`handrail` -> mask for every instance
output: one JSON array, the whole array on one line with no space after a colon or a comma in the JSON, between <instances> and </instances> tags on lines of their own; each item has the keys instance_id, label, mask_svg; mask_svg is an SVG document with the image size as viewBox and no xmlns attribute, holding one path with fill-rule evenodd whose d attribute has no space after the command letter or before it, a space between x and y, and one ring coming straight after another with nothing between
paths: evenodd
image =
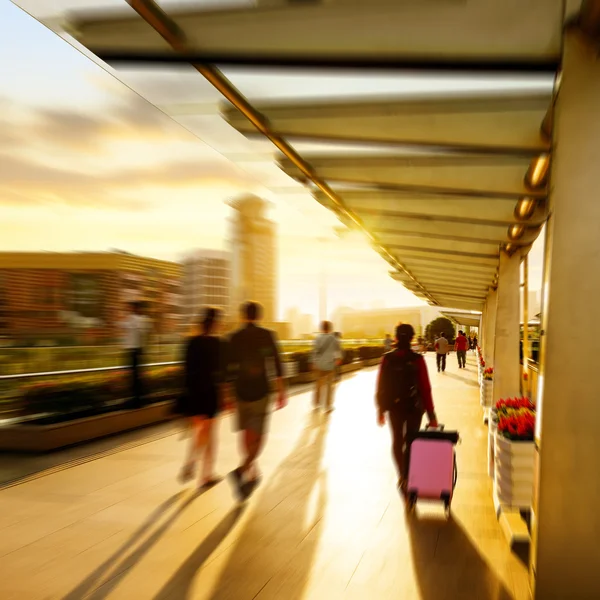
<instances>
[{"instance_id":1,"label":"handrail","mask_svg":"<svg viewBox=\"0 0 600 600\"><path fill-rule=\"evenodd\" d=\"M130 365L122 365L118 366L81 369L80 369L31 373L24 373L12 375L0 375L0 381L31 378L42 377L54 377L81 374L87 374L99 372L106 372L130 369ZM172 361L168 362L152 363L141 365L139 367L150 367L169 366L182 364L182 361Z\"/></svg>"}]
</instances>

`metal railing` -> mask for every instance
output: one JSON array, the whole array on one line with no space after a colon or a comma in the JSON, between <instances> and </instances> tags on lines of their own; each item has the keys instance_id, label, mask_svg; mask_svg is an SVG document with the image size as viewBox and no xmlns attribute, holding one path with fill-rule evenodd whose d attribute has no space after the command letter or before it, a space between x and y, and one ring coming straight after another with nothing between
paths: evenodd
<instances>
[{"instance_id":1,"label":"metal railing","mask_svg":"<svg viewBox=\"0 0 600 600\"><path fill-rule=\"evenodd\" d=\"M52 373L56 371L95 369L112 367L123 368L122 362L124 358L125 350L119 346L66 346L60 347L17 348L11 347L0 348L0 376L18 375L33 373ZM155 345L148 348L144 353L146 359L152 363L166 363L179 361L182 355L183 343L177 344ZM313 340L287 340L279 342L284 355L299 351L308 350L313 345ZM342 341L342 347L349 347L381 343L381 340L354 339Z\"/></svg>"}]
</instances>

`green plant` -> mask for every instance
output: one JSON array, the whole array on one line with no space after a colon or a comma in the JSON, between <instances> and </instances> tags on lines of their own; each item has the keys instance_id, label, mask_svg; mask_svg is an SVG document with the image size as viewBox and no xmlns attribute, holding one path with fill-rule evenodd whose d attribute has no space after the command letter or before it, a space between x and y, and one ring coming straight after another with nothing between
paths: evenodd
<instances>
[{"instance_id":1,"label":"green plant","mask_svg":"<svg viewBox=\"0 0 600 600\"><path fill-rule=\"evenodd\" d=\"M449 342L453 342L455 335L455 325L451 320L445 317L438 317L431 322L426 326L425 335L427 342L431 344L439 337L441 333L444 333Z\"/></svg>"}]
</instances>

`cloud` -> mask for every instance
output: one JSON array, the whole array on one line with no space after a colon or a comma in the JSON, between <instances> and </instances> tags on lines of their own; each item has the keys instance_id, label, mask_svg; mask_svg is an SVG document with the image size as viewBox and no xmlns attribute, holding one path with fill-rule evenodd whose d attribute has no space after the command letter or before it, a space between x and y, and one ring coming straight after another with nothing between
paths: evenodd
<instances>
[{"instance_id":1,"label":"cloud","mask_svg":"<svg viewBox=\"0 0 600 600\"><path fill-rule=\"evenodd\" d=\"M62 203L67 205L135 210L147 208L152 203L145 198L152 188L169 188L175 190L208 187L221 187L235 189L247 189L256 184L248 176L226 160L216 156L212 159L171 161L158 166L123 168L106 173L95 174L45 165L26 157L0 153L0 204L31 204Z\"/></svg>"},{"instance_id":2,"label":"cloud","mask_svg":"<svg viewBox=\"0 0 600 600\"><path fill-rule=\"evenodd\" d=\"M155 140L160 141L191 139L191 135L156 108L136 95L130 94L120 97L118 102L113 102L101 110L85 112L65 107L46 109L35 112L33 121L29 128L29 132L36 140L53 146L93 153L102 152L108 143L118 140L141 141Z\"/></svg>"}]
</instances>

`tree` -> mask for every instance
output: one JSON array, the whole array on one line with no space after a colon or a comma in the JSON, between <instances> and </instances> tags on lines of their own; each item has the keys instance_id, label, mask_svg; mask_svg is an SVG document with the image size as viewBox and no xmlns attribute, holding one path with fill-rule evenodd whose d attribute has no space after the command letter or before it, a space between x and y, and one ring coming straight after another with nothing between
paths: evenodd
<instances>
[{"instance_id":1,"label":"tree","mask_svg":"<svg viewBox=\"0 0 600 600\"><path fill-rule=\"evenodd\" d=\"M439 337L441 333L444 333L446 338L450 341L453 341L455 336L455 326L451 320L445 317L438 317L428 324L425 331L425 336L428 343L432 343Z\"/></svg>"}]
</instances>

